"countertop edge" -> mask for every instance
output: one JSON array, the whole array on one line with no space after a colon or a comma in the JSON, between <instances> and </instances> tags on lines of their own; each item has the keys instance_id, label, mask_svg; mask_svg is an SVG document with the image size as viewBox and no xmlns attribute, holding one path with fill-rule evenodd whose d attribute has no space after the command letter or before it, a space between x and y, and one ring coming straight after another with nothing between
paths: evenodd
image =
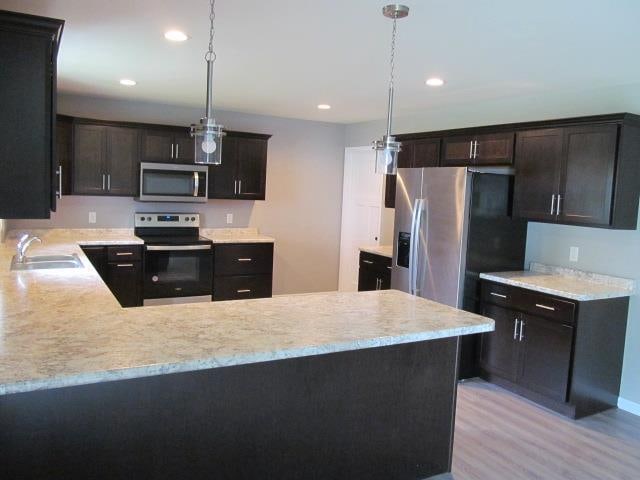
<instances>
[{"instance_id":1,"label":"countertop edge","mask_svg":"<svg viewBox=\"0 0 640 480\"><path fill-rule=\"evenodd\" d=\"M346 342L279 350L275 352L259 352L245 355L216 358L190 360L185 362L154 364L99 372L91 372L74 375L28 380L0 385L0 396L58 388L78 386L114 381L148 377L160 375L243 365L271 361L379 347L462 336L493 331L495 327L493 320L487 319L486 323L480 325L464 326L420 333L413 333L396 336L382 337Z\"/></svg>"},{"instance_id":2,"label":"countertop edge","mask_svg":"<svg viewBox=\"0 0 640 480\"><path fill-rule=\"evenodd\" d=\"M392 258L394 253L384 251L385 246L362 246L357 248L360 252L364 252L388 258ZM388 249L393 247L387 246Z\"/></svg>"},{"instance_id":3,"label":"countertop edge","mask_svg":"<svg viewBox=\"0 0 640 480\"><path fill-rule=\"evenodd\" d=\"M520 280L510 279L487 273L480 273L480 278L502 284L523 288L525 289L569 299L577 301L590 301L626 297L631 296L633 292L620 290L611 292L604 294L582 295L532 284Z\"/></svg>"}]
</instances>

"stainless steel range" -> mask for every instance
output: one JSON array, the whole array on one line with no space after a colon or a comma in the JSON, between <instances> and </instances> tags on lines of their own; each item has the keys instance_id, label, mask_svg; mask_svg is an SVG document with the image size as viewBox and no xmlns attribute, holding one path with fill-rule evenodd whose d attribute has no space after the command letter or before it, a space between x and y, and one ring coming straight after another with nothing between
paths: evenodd
<instances>
[{"instance_id":1,"label":"stainless steel range","mask_svg":"<svg viewBox=\"0 0 640 480\"><path fill-rule=\"evenodd\" d=\"M212 241L199 235L200 215L196 213L136 213L134 223L136 236L140 237L144 242L143 305L157 305L177 303L188 303L200 301L212 301L213 250Z\"/></svg>"}]
</instances>

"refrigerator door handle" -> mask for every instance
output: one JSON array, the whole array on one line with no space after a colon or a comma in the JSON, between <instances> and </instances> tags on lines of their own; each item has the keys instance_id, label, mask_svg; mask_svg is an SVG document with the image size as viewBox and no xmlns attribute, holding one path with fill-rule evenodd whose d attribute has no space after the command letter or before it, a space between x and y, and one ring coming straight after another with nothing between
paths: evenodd
<instances>
[{"instance_id":1,"label":"refrigerator door handle","mask_svg":"<svg viewBox=\"0 0 640 480\"><path fill-rule=\"evenodd\" d=\"M416 225L419 202L419 199L414 199L414 206L412 214L411 228L410 233L409 258L409 294L415 295L414 284L415 286L414 277L414 267L416 263L415 254L415 248L417 239L416 232Z\"/></svg>"},{"instance_id":2,"label":"refrigerator door handle","mask_svg":"<svg viewBox=\"0 0 640 480\"><path fill-rule=\"evenodd\" d=\"M421 245L420 236L422 225L422 219L424 211L424 207L425 199L417 199L417 209L415 225L416 242L414 244L414 261L412 265L413 269L413 283L412 287L414 295L419 295L418 285L419 285L418 277L420 258L419 254ZM426 255L425 260L426 262Z\"/></svg>"}]
</instances>

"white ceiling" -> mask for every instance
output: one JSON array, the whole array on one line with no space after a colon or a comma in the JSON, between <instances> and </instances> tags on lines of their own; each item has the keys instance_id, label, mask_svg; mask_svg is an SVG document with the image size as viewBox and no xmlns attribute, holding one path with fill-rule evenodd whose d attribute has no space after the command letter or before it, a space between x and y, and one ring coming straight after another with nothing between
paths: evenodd
<instances>
[{"instance_id":1,"label":"white ceiling","mask_svg":"<svg viewBox=\"0 0 640 480\"><path fill-rule=\"evenodd\" d=\"M402 115L431 107L575 88L599 87L640 83L638 21L640 17L640 0L537 0L533 2L506 0L406 0L412 13L398 24L399 31L396 76L396 113ZM382 0L217 0L215 108L279 116L349 123L385 117L391 21L381 15ZM208 43L208 0L0 0L0 8L66 19L59 61L59 89L64 92L194 106L204 105L206 67L203 58ZM172 28L182 29L192 38L181 44L171 44L162 37L165 30ZM438 90L423 85L428 76L440 76L448 82ZM131 88L119 86L119 78L134 78L139 84ZM320 102L332 105L332 110L320 111L315 108Z\"/></svg>"}]
</instances>

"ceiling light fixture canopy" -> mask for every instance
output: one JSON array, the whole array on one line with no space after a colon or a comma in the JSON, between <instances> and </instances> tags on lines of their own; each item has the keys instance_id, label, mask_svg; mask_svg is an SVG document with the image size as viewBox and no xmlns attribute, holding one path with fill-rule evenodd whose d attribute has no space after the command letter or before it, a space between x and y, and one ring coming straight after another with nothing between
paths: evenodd
<instances>
[{"instance_id":1,"label":"ceiling light fixture canopy","mask_svg":"<svg viewBox=\"0 0 640 480\"><path fill-rule=\"evenodd\" d=\"M395 50L397 27L397 19L406 17L409 13L409 7L398 4L391 4L384 7L382 12L384 16L393 20L390 63L390 74L388 98L387 133L381 140L373 141L373 148L376 152L376 173L385 174L397 174L397 159L398 155L401 150L401 143L396 141L394 136L391 135L394 90L394 72Z\"/></svg>"},{"instance_id":2,"label":"ceiling light fixture canopy","mask_svg":"<svg viewBox=\"0 0 640 480\"><path fill-rule=\"evenodd\" d=\"M221 165L222 142L222 138L225 134L222 125L216 124L215 118L213 118L213 68L216 57L213 46L215 11L215 0L210 0L210 30L208 50L205 56L207 64L207 77L206 108L205 117L201 119L199 124L191 124L191 135L194 139L195 147L195 163L213 165Z\"/></svg>"}]
</instances>

